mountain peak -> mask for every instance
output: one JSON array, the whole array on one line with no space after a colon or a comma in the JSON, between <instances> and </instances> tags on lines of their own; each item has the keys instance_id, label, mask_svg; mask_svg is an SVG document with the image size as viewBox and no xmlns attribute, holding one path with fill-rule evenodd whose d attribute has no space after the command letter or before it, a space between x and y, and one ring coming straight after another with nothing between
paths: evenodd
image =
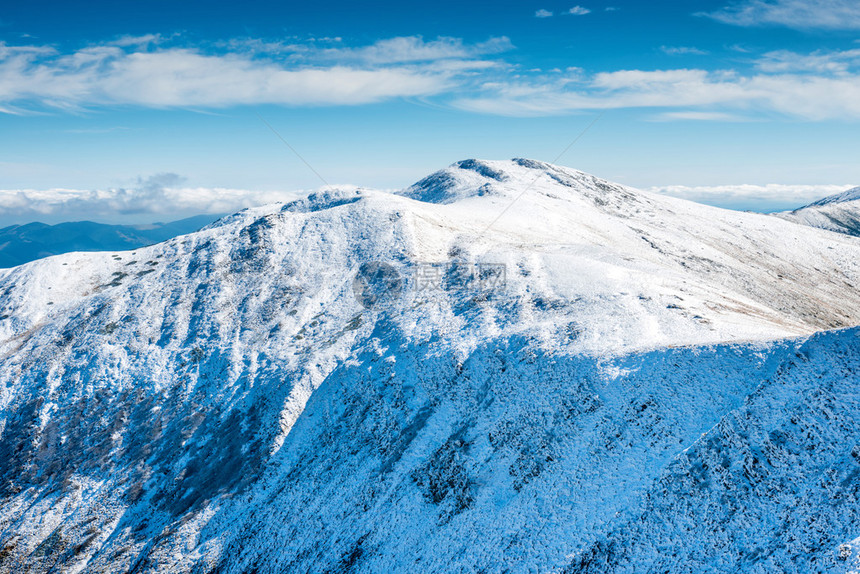
<instances>
[{"instance_id":1,"label":"mountain peak","mask_svg":"<svg viewBox=\"0 0 860 574\"><path fill-rule=\"evenodd\" d=\"M486 196L517 197L525 191L532 191L553 196L566 195L565 191L576 190L581 195L593 197L609 194L622 194L629 197L633 195L631 190L596 177L581 171L527 158L516 158L509 160L464 159L432 174L399 193L406 197L427 203L446 204L453 203L469 198Z\"/></svg>"},{"instance_id":2,"label":"mountain peak","mask_svg":"<svg viewBox=\"0 0 860 574\"><path fill-rule=\"evenodd\" d=\"M792 211L774 214L778 217L804 225L853 236L860 236L860 187L856 187L840 193L826 197L808 205Z\"/></svg>"},{"instance_id":3,"label":"mountain peak","mask_svg":"<svg viewBox=\"0 0 860 574\"><path fill-rule=\"evenodd\" d=\"M287 203L283 205L282 211L286 212L309 213L349 204L358 201L367 194L367 190L355 187L347 186L340 186L338 187L330 187L310 194L306 196Z\"/></svg>"},{"instance_id":4,"label":"mountain peak","mask_svg":"<svg viewBox=\"0 0 860 574\"><path fill-rule=\"evenodd\" d=\"M504 182L511 178L498 166L501 162L472 159L468 159L455 163L424 178L401 192L403 196L423 202L442 204L452 203L468 197L482 196L490 194L497 195L501 194L494 187L494 183Z\"/></svg>"},{"instance_id":5,"label":"mountain peak","mask_svg":"<svg viewBox=\"0 0 860 574\"><path fill-rule=\"evenodd\" d=\"M855 187L840 193L828 196L799 209L803 209L811 207L817 207L834 204L845 203L852 201L860 200L860 187Z\"/></svg>"}]
</instances>

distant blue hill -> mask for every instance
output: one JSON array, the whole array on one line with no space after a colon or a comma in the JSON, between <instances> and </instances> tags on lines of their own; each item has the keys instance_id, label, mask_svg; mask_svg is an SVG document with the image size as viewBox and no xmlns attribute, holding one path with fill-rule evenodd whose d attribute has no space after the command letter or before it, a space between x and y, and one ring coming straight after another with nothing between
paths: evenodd
<instances>
[{"instance_id":1,"label":"distant blue hill","mask_svg":"<svg viewBox=\"0 0 860 574\"><path fill-rule=\"evenodd\" d=\"M0 229L0 268L6 268L15 266L45 257L75 251L109 251L134 249L163 241L181 235L193 232L218 219L222 215L200 215L172 222L141 225L114 225L97 223L88 221L72 222L50 225L38 222L21 225L14 225Z\"/></svg>"}]
</instances>

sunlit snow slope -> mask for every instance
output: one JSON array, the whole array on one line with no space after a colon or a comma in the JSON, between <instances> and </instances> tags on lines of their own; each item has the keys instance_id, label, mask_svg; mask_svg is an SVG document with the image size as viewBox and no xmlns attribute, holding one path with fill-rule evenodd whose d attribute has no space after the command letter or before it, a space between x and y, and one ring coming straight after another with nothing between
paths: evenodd
<instances>
[{"instance_id":1,"label":"sunlit snow slope","mask_svg":"<svg viewBox=\"0 0 860 574\"><path fill-rule=\"evenodd\" d=\"M802 224L856 236L860 236L860 186L846 191L842 193L830 196L794 211L775 214L779 217Z\"/></svg>"},{"instance_id":2,"label":"sunlit snow slope","mask_svg":"<svg viewBox=\"0 0 860 574\"><path fill-rule=\"evenodd\" d=\"M397 194L349 189L327 191L296 202L243 211L196 233L134 252L66 254L0 272L0 572L212 572L564 571L575 572L706 571L847 571L860 565L860 394L860 240L763 215L725 211L629 189L580 172L529 160L497 162L464 160ZM387 264L387 275L355 277L373 261ZM365 308L363 293L389 286L388 296ZM503 282L472 277L488 269L505 269Z\"/></svg>"}]
</instances>

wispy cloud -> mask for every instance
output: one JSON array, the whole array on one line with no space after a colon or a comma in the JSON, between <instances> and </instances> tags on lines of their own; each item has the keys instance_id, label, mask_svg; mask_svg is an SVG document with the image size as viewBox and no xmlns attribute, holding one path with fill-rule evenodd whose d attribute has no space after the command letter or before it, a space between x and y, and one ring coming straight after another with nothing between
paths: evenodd
<instances>
[{"instance_id":1,"label":"wispy cloud","mask_svg":"<svg viewBox=\"0 0 860 574\"><path fill-rule=\"evenodd\" d=\"M477 59L487 55L498 54L513 49L513 45L508 37L496 37L484 42L469 45L464 43L462 39L446 37L439 38L433 41L424 41L421 37L411 36L381 40L372 45L359 48L334 48L322 51L316 57L325 57L340 62L357 61L368 64L385 64L435 61L456 59L463 60Z\"/></svg>"},{"instance_id":2,"label":"wispy cloud","mask_svg":"<svg viewBox=\"0 0 860 574\"><path fill-rule=\"evenodd\" d=\"M486 84L482 94L457 99L454 104L460 108L479 112L517 116L550 115L600 109L649 108L686 112L705 112L689 119L725 119L720 114L730 114L734 117L750 114L775 113L812 120L840 119L845 120L860 120L860 74L840 68L828 73L803 73L787 70L770 73L782 59L772 55L761 60L758 69L745 73L734 70L712 71L697 69L644 70L619 70L588 75L578 74L539 75L535 77ZM847 60L847 55L830 54L831 58ZM682 115L675 115L676 119L684 119Z\"/></svg>"},{"instance_id":3,"label":"wispy cloud","mask_svg":"<svg viewBox=\"0 0 860 574\"><path fill-rule=\"evenodd\" d=\"M577 5L569 9L565 14L574 15L585 15L591 13L591 10L582 6Z\"/></svg>"},{"instance_id":4,"label":"wispy cloud","mask_svg":"<svg viewBox=\"0 0 860 574\"><path fill-rule=\"evenodd\" d=\"M540 9L535 12L535 17L540 18L548 18L553 16L553 12L545 9Z\"/></svg>"},{"instance_id":5,"label":"wispy cloud","mask_svg":"<svg viewBox=\"0 0 860 574\"><path fill-rule=\"evenodd\" d=\"M707 55L708 52L694 47L676 46L661 46L660 50L669 55Z\"/></svg>"},{"instance_id":6,"label":"wispy cloud","mask_svg":"<svg viewBox=\"0 0 860 574\"><path fill-rule=\"evenodd\" d=\"M167 218L173 219L189 215L205 213L209 214L230 213L245 208L276 202L290 201L304 193L295 191L261 191L221 188L186 187L183 178L173 173L163 173L140 179L133 186L102 190L57 189L41 190L0 190L0 220L32 220L67 221L79 219L146 221Z\"/></svg>"},{"instance_id":7,"label":"wispy cloud","mask_svg":"<svg viewBox=\"0 0 860 574\"><path fill-rule=\"evenodd\" d=\"M728 6L715 12L699 14L729 24L743 26L759 26L776 25L799 29L842 29L847 30L860 29L860 3L855 0L745 0Z\"/></svg>"},{"instance_id":8,"label":"wispy cloud","mask_svg":"<svg viewBox=\"0 0 860 574\"><path fill-rule=\"evenodd\" d=\"M196 187L186 186L184 177L171 173L163 173L141 178L128 187L96 190L64 189L36 190L32 189L0 190L0 224L38 220L49 222L71 221L84 219L131 223L171 220L198 214L232 213L243 208L290 201L304 195L309 191L260 190ZM726 185L700 186L670 185L647 188L651 192L729 208L757 210L792 209L853 187L849 185L795 185L773 184L764 185L730 184Z\"/></svg>"},{"instance_id":9,"label":"wispy cloud","mask_svg":"<svg viewBox=\"0 0 860 574\"><path fill-rule=\"evenodd\" d=\"M685 111L681 111L663 112L653 117L652 121L674 121L678 120L697 121L707 121L736 122L747 121L747 118L736 114L714 111Z\"/></svg>"},{"instance_id":10,"label":"wispy cloud","mask_svg":"<svg viewBox=\"0 0 860 574\"><path fill-rule=\"evenodd\" d=\"M841 51L817 51L810 54L802 54L786 50L775 51L767 53L756 62L756 67L760 70L771 73L785 73L806 72L816 74L829 74L841 76L849 75L854 71L860 69L860 49Z\"/></svg>"},{"instance_id":11,"label":"wispy cloud","mask_svg":"<svg viewBox=\"0 0 860 574\"><path fill-rule=\"evenodd\" d=\"M11 46L0 42L0 113L33 113L53 109L81 111L102 106L127 105L155 108L183 108L204 111L234 106L268 104L288 106L346 106L380 102L396 98L433 98L436 103L474 112L516 116L560 115L598 109L648 108L653 120L736 120L777 113L810 120L860 120L860 50L802 53L775 50L745 64L745 69L710 70L686 68L654 70L612 70L593 73L577 68L545 71L524 69L505 61L503 54L515 48L506 36L475 43L444 37L428 40L416 36L384 39L366 46L347 46L338 39L284 42L237 40L205 48L174 45L157 35L119 40L66 53L49 46ZM662 46L662 50L671 55L701 54L697 48Z\"/></svg>"},{"instance_id":12,"label":"wispy cloud","mask_svg":"<svg viewBox=\"0 0 860 574\"><path fill-rule=\"evenodd\" d=\"M159 44L165 42L166 38L159 34L146 34L137 36L125 35L109 43L109 44L121 47L141 47L153 44Z\"/></svg>"},{"instance_id":13,"label":"wispy cloud","mask_svg":"<svg viewBox=\"0 0 860 574\"><path fill-rule=\"evenodd\" d=\"M245 43L242 50L213 53L190 47L162 47L161 38L153 35L119 40L65 54L46 46L11 46L0 43L0 108L11 113L35 104L57 108L78 109L99 105L128 104L155 107L195 107L210 108L255 104L308 105L358 105L402 97L427 96L440 93L455 85L457 76L469 70L491 67L494 63L482 59L483 55L496 54L512 48L508 38L493 38L485 42L470 45L448 37L426 42L419 37L395 38L358 48L338 48L302 45L290 47L276 43ZM297 57L284 59L272 55L276 47Z\"/></svg>"}]
</instances>

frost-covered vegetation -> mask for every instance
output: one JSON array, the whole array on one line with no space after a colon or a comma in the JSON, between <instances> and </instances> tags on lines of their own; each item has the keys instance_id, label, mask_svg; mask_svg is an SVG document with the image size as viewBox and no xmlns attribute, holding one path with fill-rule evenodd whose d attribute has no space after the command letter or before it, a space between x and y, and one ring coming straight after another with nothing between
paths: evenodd
<instances>
[{"instance_id":1,"label":"frost-covered vegetation","mask_svg":"<svg viewBox=\"0 0 860 574\"><path fill-rule=\"evenodd\" d=\"M239 212L191 235L133 252L66 254L0 272L0 572L136 572L553 571L557 572L728 571L847 571L860 567L858 522L860 478L860 247L860 240L763 215L729 212L632 190L576 171L527 160L494 163L468 159L395 194L359 189L330 190L296 202ZM402 289L366 308L355 294L354 278L366 262L384 262L403 278ZM504 282L469 281L458 272L482 264L504 266ZM426 263L444 266L443 284L421 289L419 273ZM525 191L514 207L488 229L500 212Z\"/></svg>"}]
</instances>

